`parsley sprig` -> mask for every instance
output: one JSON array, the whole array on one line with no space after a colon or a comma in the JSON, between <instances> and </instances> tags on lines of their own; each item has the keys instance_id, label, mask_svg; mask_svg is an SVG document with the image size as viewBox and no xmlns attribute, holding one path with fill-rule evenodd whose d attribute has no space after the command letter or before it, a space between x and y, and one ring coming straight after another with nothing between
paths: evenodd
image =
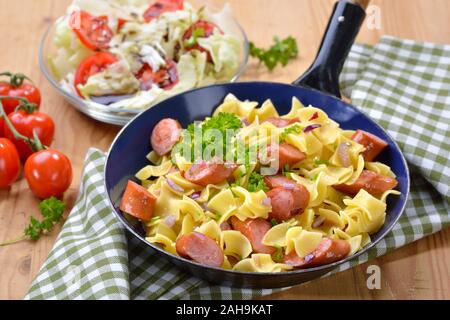
<instances>
[{"instance_id":1,"label":"parsley sprig","mask_svg":"<svg viewBox=\"0 0 450 320\"><path fill-rule=\"evenodd\" d=\"M265 49L259 48L252 42L250 42L250 55L255 58L259 59L261 63L263 63L271 72L279 64L286 66L289 60L293 59L297 57L299 52L297 44L296 39L290 36L282 40L281 41L278 37L274 37L274 44L269 49Z\"/></svg>"},{"instance_id":2,"label":"parsley sprig","mask_svg":"<svg viewBox=\"0 0 450 320\"><path fill-rule=\"evenodd\" d=\"M44 234L48 233L52 231L54 226L62 220L65 208L65 204L60 200L53 197L42 201L39 206L39 209L43 217L42 222L33 217L31 217L29 224L24 231L24 235L17 239L5 242L0 244L0 247L15 244L22 241L29 240L37 241Z\"/></svg>"},{"instance_id":3,"label":"parsley sprig","mask_svg":"<svg viewBox=\"0 0 450 320\"><path fill-rule=\"evenodd\" d=\"M227 130L232 130L228 132L228 136L234 136L241 127L242 129L242 122L235 114L223 112L201 123L193 123L189 125L182 135L190 135L191 146L189 146L191 153L191 161L195 161L194 156L195 155L194 148L196 147L194 138L196 138L195 132L199 130L201 131L202 143L202 154L207 147L212 145L219 142L215 140L215 135L209 135L208 131L212 129L218 130L223 138L222 145L223 148L222 157L226 157L226 152L234 148L229 148L228 144L231 142L227 140ZM184 138L178 145L173 148L172 156L179 152L185 142Z\"/></svg>"}]
</instances>

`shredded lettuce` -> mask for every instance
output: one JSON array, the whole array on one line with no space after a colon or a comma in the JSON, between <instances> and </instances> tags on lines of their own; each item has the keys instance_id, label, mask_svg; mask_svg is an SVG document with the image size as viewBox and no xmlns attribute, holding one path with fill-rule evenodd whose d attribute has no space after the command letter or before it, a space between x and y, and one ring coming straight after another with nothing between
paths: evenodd
<instances>
[{"instance_id":1,"label":"shredded lettuce","mask_svg":"<svg viewBox=\"0 0 450 320\"><path fill-rule=\"evenodd\" d=\"M79 89L83 96L87 97L92 96L114 95L121 94L130 94L135 93L139 90L140 84L131 71L126 61L122 60L109 66L105 70L90 77L85 85L79 85L78 89Z\"/></svg>"}]
</instances>

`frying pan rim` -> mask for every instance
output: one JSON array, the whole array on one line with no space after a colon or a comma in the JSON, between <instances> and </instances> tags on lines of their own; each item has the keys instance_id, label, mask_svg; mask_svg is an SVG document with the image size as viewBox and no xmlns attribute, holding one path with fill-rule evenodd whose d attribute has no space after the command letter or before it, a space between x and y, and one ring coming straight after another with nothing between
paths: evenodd
<instances>
[{"instance_id":1,"label":"frying pan rim","mask_svg":"<svg viewBox=\"0 0 450 320\"><path fill-rule=\"evenodd\" d=\"M385 231L381 235L378 240L372 242L360 251L339 261L329 264L312 268L291 270L284 272L246 272L230 270L208 266L174 255L167 251L149 242L124 221L123 216L116 210L107 187L106 182L107 165L112 151L116 143L131 124L150 110L158 107L162 102L157 104L153 107L144 111L136 116L121 129L113 141L106 155L105 167L103 175L103 182L109 204L116 216L126 228L130 232L142 242L157 252L167 256L170 263L170 259L175 259L184 264L190 264L194 266L237 276L261 277L266 276L289 276L316 272L328 269L331 271L340 265L352 260L371 249L381 241L392 230L404 213L410 191L410 174L407 162L397 142L392 138L391 134L363 111L348 103L330 94L325 93L313 88L279 82L263 81L242 81L237 83L215 84L190 90L171 97L164 101L176 99L180 96L189 94L198 91L208 90L215 87L232 86L232 87L244 84L257 85L278 85L296 88L301 88L332 99L339 103L343 103L361 114L368 120L385 133L400 153L401 157L401 161L406 172L406 193L397 217ZM320 106L314 106L320 109Z\"/></svg>"}]
</instances>

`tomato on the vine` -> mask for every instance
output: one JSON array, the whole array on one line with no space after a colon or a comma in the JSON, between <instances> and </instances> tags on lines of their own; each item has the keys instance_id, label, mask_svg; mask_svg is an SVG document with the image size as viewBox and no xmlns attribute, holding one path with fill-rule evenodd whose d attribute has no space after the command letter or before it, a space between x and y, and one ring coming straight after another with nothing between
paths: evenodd
<instances>
[{"instance_id":1,"label":"tomato on the vine","mask_svg":"<svg viewBox=\"0 0 450 320\"><path fill-rule=\"evenodd\" d=\"M44 113L33 111L30 112L25 110L20 109L8 115L9 120L17 131L19 133L28 138L32 139L35 133L43 145L50 146L54 138L55 126L54 122L50 116ZM4 126L4 136L13 142L19 152L21 159L26 160L33 152L28 143L22 139L16 139L14 134L8 126Z\"/></svg>"},{"instance_id":2,"label":"tomato on the vine","mask_svg":"<svg viewBox=\"0 0 450 320\"><path fill-rule=\"evenodd\" d=\"M3 188L9 187L12 183L16 181L19 175L20 171L20 160L18 152L16 148L12 142L5 138L0 138L0 189Z\"/></svg>"},{"instance_id":3,"label":"tomato on the vine","mask_svg":"<svg viewBox=\"0 0 450 320\"><path fill-rule=\"evenodd\" d=\"M94 16L85 11L81 10L82 11L74 11L70 17L69 21L69 25L78 37L83 44L88 48L94 50L98 50L107 49L111 40L113 36L113 32L108 25L108 16Z\"/></svg>"},{"instance_id":4,"label":"tomato on the vine","mask_svg":"<svg viewBox=\"0 0 450 320\"><path fill-rule=\"evenodd\" d=\"M3 118L0 117L0 137L4 137L4 122Z\"/></svg>"},{"instance_id":5,"label":"tomato on the vine","mask_svg":"<svg viewBox=\"0 0 450 320\"><path fill-rule=\"evenodd\" d=\"M184 0L158 0L158 1L151 5L144 13L144 20L147 22L151 22L152 20L157 18L162 14L166 12L173 12L178 10L182 10L184 7Z\"/></svg>"},{"instance_id":6,"label":"tomato on the vine","mask_svg":"<svg viewBox=\"0 0 450 320\"><path fill-rule=\"evenodd\" d=\"M38 198L45 199L52 197L61 197L68 189L72 181L72 166L69 158L57 150L48 149L46 150L42 150L30 156L26 162L24 168L24 174L29 186L32 191Z\"/></svg>"},{"instance_id":7,"label":"tomato on the vine","mask_svg":"<svg viewBox=\"0 0 450 320\"><path fill-rule=\"evenodd\" d=\"M89 77L96 74L101 72L108 66L118 61L117 57L110 53L104 52L100 52L88 57L80 63L77 69L75 74L74 85L77 92L82 97L81 93L79 91L78 86L79 84L84 85L88 81Z\"/></svg>"},{"instance_id":8,"label":"tomato on the vine","mask_svg":"<svg viewBox=\"0 0 450 320\"><path fill-rule=\"evenodd\" d=\"M0 96L8 96L26 98L29 102L34 104L39 108L41 101L41 96L40 92L38 88L32 84L24 81L25 77L19 74L16 75L8 73L4 73L0 75L7 75L11 77L10 82L0 81ZM12 98L1 100L6 114L9 114L15 110L20 103L20 100Z\"/></svg>"},{"instance_id":9,"label":"tomato on the vine","mask_svg":"<svg viewBox=\"0 0 450 320\"><path fill-rule=\"evenodd\" d=\"M147 64L144 65L137 75L137 79L141 82L141 90L150 90L153 84L155 84L161 88L161 89L168 90L172 89L179 81L177 66L175 62L171 60L168 60L166 66L160 68L157 72L153 72L152 68Z\"/></svg>"}]
</instances>

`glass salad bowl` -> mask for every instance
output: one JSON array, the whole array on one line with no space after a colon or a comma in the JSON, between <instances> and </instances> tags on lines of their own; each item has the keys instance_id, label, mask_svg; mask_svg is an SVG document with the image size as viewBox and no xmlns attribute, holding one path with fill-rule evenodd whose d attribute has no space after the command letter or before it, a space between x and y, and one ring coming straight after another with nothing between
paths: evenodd
<instances>
[{"instance_id":1,"label":"glass salad bowl","mask_svg":"<svg viewBox=\"0 0 450 320\"><path fill-rule=\"evenodd\" d=\"M39 60L40 68L46 78L61 96L72 106L81 112L94 119L105 123L122 126L126 124L133 118L140 113L161 101L158 100L150 104L145 108L133 109L113 107L90 100L83 99L70 89L63 86L53 71L50 59L56 52L57 48L54 42L54 37L58 23L67 18L67 16L61 16L49 27L42 38L39 50ZM241 45L239 57L239 66L229 82L236 82L245 69L249 55L249 45L247 37L243 29L234 18L227 22L227 33L234 35ZM213 6L210 10L217 12Z\"/></svg>"}]
</instances>

